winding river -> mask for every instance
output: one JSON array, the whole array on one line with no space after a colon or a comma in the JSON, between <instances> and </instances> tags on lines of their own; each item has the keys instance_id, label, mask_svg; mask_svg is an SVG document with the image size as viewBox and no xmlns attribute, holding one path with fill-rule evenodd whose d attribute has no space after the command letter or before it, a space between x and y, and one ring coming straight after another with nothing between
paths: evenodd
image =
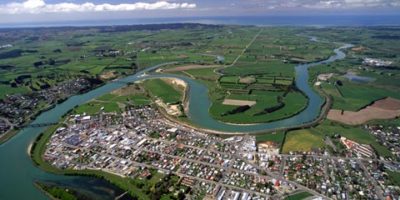
<instances>
[{"instance_id":1,"label":"winding river","mask_svg":"<svg viewBox=\"0 0 400 200\"><path fill-rule=\"evenodd\" d=\"M163 65L153 66L133 75L123 78L118 82L110 82L103 86L84 94L75 96L56 106L52 109L43 113L34 120L32 124L51 122L56 122L66 113L71 109L78 105L84 104L90 100L124 86L121 82L132 82L149 78L170 77L179 78L187 82L189 89L188 97L190 103L188 117L196 124L207 129L225 132L241 133L265 131L278 128L298 126L314 120L319 116L321 107L324 101L309 85L308 81L309 77L308 72L308 68L314 66L328 63L345 58L345 54L340 50L351 47L351 45L346 45L334 50L335 55L326 60L308 64L304 64L296 66L296 85L309 99L308 107L298 114L290 118L274 122L251 125L237 125L227 124L215 120L209 115L208 110L211 104L206 86L196 81L184 76L150 73L150 75L144 76L145 73L151 72ZM97 199L112 199L113 197L107 195L106 190L113 187L94 178L75 176L69 176L57 175L45 172L35 166L27 153L28 147L45 128L25 128L18 133L15 137L0 146L0 200L48 199L45 195L34 187L33 182L36 180L43 180L60 183L66 186L78 188L91 194Z\"/></svg>"}]
</instances>

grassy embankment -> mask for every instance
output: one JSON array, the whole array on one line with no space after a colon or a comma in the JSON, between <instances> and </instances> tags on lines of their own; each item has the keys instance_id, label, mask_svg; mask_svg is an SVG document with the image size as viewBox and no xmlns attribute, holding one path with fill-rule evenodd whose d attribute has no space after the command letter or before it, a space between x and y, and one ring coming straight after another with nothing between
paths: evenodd
<instances>
[{"instance_id":1,"label":"grassy embankment","mask_svg":"<svg viewBox=\"0 0 400 200\"><path fill-rule=\"evenodd\" d=\"M55 186L51 186L41 183L35 183L35 186L42 191L48 196L53 199L62 200L78 200L78 199L77 195L73 192L65 188Z\"/></svg>"},{"instance_id":2,"label":"grassy embankment","mask_svg":"<svg viewBox=\"0 0 400 200\"><path fill-rule=\"evenodd\" d=\"M5 133L3 134L5 135L1 135L0 140L0 144L1 144L7 141L18 133L19 130L14 129L9 131Z\"/></svg>"}]
</instances>

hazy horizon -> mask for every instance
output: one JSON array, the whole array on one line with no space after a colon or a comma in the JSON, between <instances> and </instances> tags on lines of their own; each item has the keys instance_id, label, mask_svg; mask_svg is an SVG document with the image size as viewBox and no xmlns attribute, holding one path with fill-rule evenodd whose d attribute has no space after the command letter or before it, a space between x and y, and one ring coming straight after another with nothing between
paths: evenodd
<instances>
[{"instance_id":1,"label":"hazy horizon","mask_svg":"<svg viewBox=\"0 0 400 200\"><path fill-rule=\"evenodd\" d=\"M180 17L158 18L133 18L117 19L95 20L97 19L79 20L51 21L33 22L4 23L0 23L0 28L20 28L43 27L72 27L95 26L107 26L130 25L153 24L182 23L195 23L204 24L227 25L247 25L270 26L350 26L396 26L400 25L400 21L398 19L400 15L318 15L301 15L297 16L293 15L271 15L267 16L221 16L199 17Z\"/></svg>"}]
</instances>

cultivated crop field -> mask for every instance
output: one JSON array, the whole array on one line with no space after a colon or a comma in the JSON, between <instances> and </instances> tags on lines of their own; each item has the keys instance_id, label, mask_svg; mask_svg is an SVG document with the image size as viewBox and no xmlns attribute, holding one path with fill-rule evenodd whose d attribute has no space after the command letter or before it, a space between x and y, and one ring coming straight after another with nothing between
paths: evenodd
<instances>
[{"instance_id":1,"label":"cultivated crop field","mask_svg":"<svg viewBox=\"0 0 400 200\"><path fill-rule=\"evenodd\" d=\"M338 121L345 124L354 125L358 125L363 124L369 121L379 119L393 119L400 116L400 101L396 99L390 98L386 98L381 100L375 101L372 105L362 109L356 112L350 111L343 111L331 109L328 114L327 118L331 120Z\"/></svg>"}]
</instances>

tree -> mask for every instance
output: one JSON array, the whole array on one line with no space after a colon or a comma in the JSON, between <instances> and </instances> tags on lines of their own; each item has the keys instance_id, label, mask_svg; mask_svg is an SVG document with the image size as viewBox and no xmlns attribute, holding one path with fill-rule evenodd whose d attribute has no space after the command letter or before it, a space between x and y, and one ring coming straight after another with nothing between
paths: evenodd
<instances>
[{"instance_id":1,"label":"tree","mask_svg":"<svg viewBox=\"0 0 400 200\"><path fill-rule=\"evenodd\" d=\"M55 65L56 61L53 59L51 58L48 60L48 64L51 65Z\"/></svg>"}]
</instances>

